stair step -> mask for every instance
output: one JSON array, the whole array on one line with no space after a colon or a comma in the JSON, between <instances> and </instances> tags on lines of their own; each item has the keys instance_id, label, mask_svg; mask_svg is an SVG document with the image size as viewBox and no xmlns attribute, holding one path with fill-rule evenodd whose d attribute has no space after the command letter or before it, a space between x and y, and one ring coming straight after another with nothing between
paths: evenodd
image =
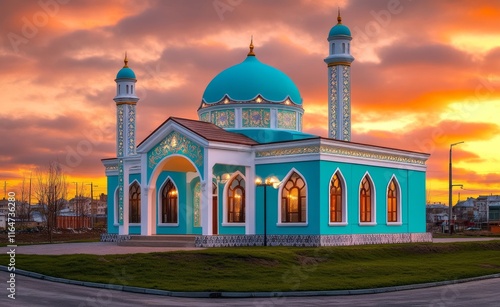
<instances>
[{"instance_id":1,"label":"stair step","mask_svg":"<svg viewBox=\"0 0 500 307\"><path fill-rule=\"evenodd\" d=\"M141 240L140 241L136 240L126 240L128 241L123 241L117 244L120 246L128 246L149 247L195 247L195 246L194 242L185 242L165 241L161 241L155 240L151 241Z\"/></svg>"},{"instance_id":2,"label":"stair step","mask_svg":"<svg viewBox=\"0 0 500 307\"><path fill-rule=\"evenodd\" d=\"M194 242L195 240L195 236L193 235L187 235L189 236L183 235L155 235L149 236L135 235L131 235L130 241L131 240L135 240L139 241L143 240L148 241L177 241Z\"/></svg>"},{"instance_id":3,"label":"stair step","mask_svg":"<svg viewBox=\"0 0 500 307\"><path fill-rule=\"evenodd\" d=\"M127 246L150 247L195 247L195 235L157 235L147 236L135 235L131 235L130 240L122 241L116 245L123 246Z\"/></svg>"}]
</instances>

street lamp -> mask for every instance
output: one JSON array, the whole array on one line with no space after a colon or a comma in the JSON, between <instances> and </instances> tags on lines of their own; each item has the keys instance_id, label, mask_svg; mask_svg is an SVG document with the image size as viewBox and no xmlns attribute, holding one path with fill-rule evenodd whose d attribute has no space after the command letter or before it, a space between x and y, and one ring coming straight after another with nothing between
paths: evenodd
<instances>
[{"instance_id":1,"label":"street lamp","mask_svg":"<svg viewBox=\"0 0 500 307\"><path fill-rule=\"evenodd\" d=\"M450 235L452 235L452 227L451 223L453 219L452 210L452 191L454 184L453 186L452 179L452 150L453 146L458 145L464 143L464 140L460 142L454 143L450 145L449 158L449 217L448 221L449 231Z\"/></svg>"},{"instance_id":2,"label":"street lamp","mask_svg":"<svg viewBox=\"0 0 500 307\"><path fill-rule=\"evenodd\" d=\"M267 246L267 188L268 186L272 186L275 188L277 188L279 184L279 180L274 176L266 178L264 183L260 177L256 177L255 182L255 183L257 187L264 187L264 222L264 246Z\"/></svg>"}]
</instances>

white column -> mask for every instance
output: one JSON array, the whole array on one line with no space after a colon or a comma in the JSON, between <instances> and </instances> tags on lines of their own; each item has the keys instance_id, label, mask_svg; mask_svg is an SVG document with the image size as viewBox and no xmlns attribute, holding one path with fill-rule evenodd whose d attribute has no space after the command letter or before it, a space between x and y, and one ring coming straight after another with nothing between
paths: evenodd
<instances>
[{"instance_id":1,"label":"white column","mask_svg":"<svg viewBox=\"0 0 500 307\"><path fill-rule=\"evenodd\" d=\"M123 162L123 217L123 221L122 225L119 226L119 234L122 235L128 235L129 233L129 180L130 182L129 175L129 167L125 160Z\"/></svg>"},{"instance_id":2,"label":"white column","mask_svg":"<svg viewBox=\"0 0 500 307\"><path fill-rule=\"evenodd\" d=\"M208 163L210 159L205 159L206 162L204 166L204 177L201 181L201 209L202 231L202 235L212 235L213 233L212 220L213 222L212 201L212 179L213 163ZM208 149L206 153L208 156Z\"/></svg>"},{"instance_id":3,"label":"white column","mask_svg":"<svg viewBox=\"0 0 500 307\"><path fill-rule=\"evenodd\" d=\"M245 235L251 235L255 234L256 225L255 214L256 216L255 195L256 188L255 183L255 168L252 166L245 166L245 173L246 180L245 187L246 185L245 197Z\"/></svg>"}]
</instances>

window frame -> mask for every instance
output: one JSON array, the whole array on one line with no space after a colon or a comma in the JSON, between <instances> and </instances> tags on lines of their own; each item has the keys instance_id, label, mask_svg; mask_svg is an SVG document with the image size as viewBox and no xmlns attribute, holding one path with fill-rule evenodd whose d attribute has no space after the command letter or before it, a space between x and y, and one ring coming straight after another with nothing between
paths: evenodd
<instances>
[{"instance_id":1,"label":"window frame","mask_svg":"<svg viewBox=\"0 0 500 307\"><path fill-rule=\"evenodd\" d=\"M376 187L374 182L368 171L362 177L359 184L358 189L358 217L359 225L366 226L372 226L377 225L376 218ZM367 179L370 187L370 221L362 221L361 217L362 215L362 194L361 196L363 182L365 178Z\"/></svg>"},{"instance_id":2,"label":"window frame","mask_svg":"<svg viewBox=\"0 0 500 307\"><path fill-rule=\"evenodd\" d=\"M347 194L348 196L347 189L347 185L344 177L342 173L338 167L334 172L329 182L328 191L329 191L328 204L328 220L330 226L344 226L348 224L347 217ZM332 188L332 181L336 174L341 187L341 221L332 221L331 217L332 209L332 194L331 196Z\"/></svg>"},{"instance_id":3,"label":"window frame","mask_svg":"<svg viewBox=\"0 0 500 307\"><path fill-rule=\"evenodd\" d=\"M230 177L224 185L223 193L222 198L223 196L223 219L222 226L236 226L238 227L246 225L246 211L247 201L246 197L247 197L246 191L247 187L247 181L245 176L239 171L235 171ZM243 193L242 197L243 206L242 213L243 211L244 221L242 222L229 222L229 205L230 207L229 196L230 186L232 183L239 175L242 179L241 180L244 184L243 189ZM240 186L241 182L237 185Z\"/></svg>"},{"instance_id":4,"label":"window frame","mask_svg":"<svg viewBox=\"0 0 500 307\"><path fill-rule=\"evenodd\" d=\"M180 199L179 190L174 180L169 176L167 176L167 177L163 182L158 191L157 196L157 226L175 227L179 226L180 211L179 204ZM169 181L170 181L177 192L176 202L177 210L177 222L167 223L168 222L163 222L163 191Z\"/></svg>"},{"instance_id":5,"label":"window frame","mask_svg":"<svg viewBox=\"0 0 500 307\"><path fill-rule=\"evenodd\" d=\"M141 205L142 194L141 187L140 183L136 180L133 180L129 185L129 213L128 211L129 217L129 225L135 226L141 224ZM138 214L139 222L132 222L131 219L132 216L131 213L133 205L132 198L133 194L131 190L132 186L134 186L135 185L139 186L138 187L138 207Z\"/></svg>"},{"instance_id":6,"label":"window frame","mask_svg":"<svg viewBox=\"0 0 500 307\"><path fill-rule=\"evenodd\" d=\"M292 168L287 174L279 186L278 197L278 207L277 226L308 226L308 208L309 210L308 201L308 186L307 182L305 178L299 171L294 168ZM283 195L283 191L290 180L294 173L303 181L304 185L302 189L304 190L304 196L299 196L299 198L304 198L305 210L299 209L298 212L305 211L305 220L302 222L283 222L282 219ZM290 190L290 191L295 188L295 182L294 185Z\"/></svg>"},{"instance_id":7,"label":"window frame","mask_svg":"<svg viewBox=\"0 0 500 307\"><path fill-rule=\"evenodd\" d=\"M401 186L395 175L393 175L389 181L386 190L386 221L387 225L396 226L402 225L402 201L401 203L402 197ZM396 203L396 221L389 221L389 189L392 182L396 183L395 184L396 196L395 195Z\"/></svg>"}]
</instances>

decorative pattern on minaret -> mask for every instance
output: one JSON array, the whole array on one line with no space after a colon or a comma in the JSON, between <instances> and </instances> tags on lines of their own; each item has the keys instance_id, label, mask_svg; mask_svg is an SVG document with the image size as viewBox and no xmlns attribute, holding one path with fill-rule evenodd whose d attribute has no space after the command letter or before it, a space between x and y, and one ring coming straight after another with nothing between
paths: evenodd
<instances>
[{"instance_id":1,"label":"decorative pattern on minaret","mask_svg":"<svg viewBox=\"0 0 500 307\"><path fill-rule=\"evenodd\" d=\"M118 191L118 223L123 226L124 206L124 172L123 159L119 159L119 171L118 178L119 176Z\"/></svg>"},{"instance_id":2,"label":"decorative pattern on minaret","mask_svg":"<svg viewBox=\"0 0 500 307\"><path fill-rule=\"evenodd\" d=\"M338 94L337 87L338 89L337 70L333 67L329 67L330 77L330 84L329 89L330 87L329 119L329 137L337 140L337 112L338 98Z\"/></svg>"},{"instance_id":3,"label":"decorative pattern on minaret","mask_svg":"<svg viewBox=\"0 0 500 307\"><path fill-rule=\"evenodd\" d=\"M128 147L127 151L128 155L134 155L136 154L135 133L136 114L135 109L135 105L129 105L128 108L128 136L127 134L128 142Z\"/></svg>"},{"instance_id":4,"label":"decorative pattern on minaret","mask_svg":"<svg viewBox=\"0 0 500 307\"><path fill-rule=\"evenodd\" d=\"M343 130L343 135L342 139L346 141L350 141L351 137L351 116L350 81L350 66L342 66L343 82L343 116L342 120Z\"/></svg>"},{"instance_id":5,"label":"decorative pattern on minaret","mask_svg":"<svg viewBox=\"0 0 500 307\"><path fill-rule=\"evenodd\" d=\"M123 130L124 124L124 105L117 105L117 156L119 157L123 157L124 153L124 128Z\"/></svg>"}]
</instances>

